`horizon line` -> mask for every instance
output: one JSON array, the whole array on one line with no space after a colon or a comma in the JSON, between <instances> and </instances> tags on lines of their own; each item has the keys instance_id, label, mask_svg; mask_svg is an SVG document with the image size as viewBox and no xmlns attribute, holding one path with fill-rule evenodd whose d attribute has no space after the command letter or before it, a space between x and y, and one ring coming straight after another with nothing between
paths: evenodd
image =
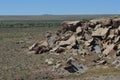
<instances>
[{"instance_id":1,"label":"horizon line","mask_svg":"<svg viewBox=\"0 0 120 80\"><path fill-rule=\"evenodd\" d=\"M6 15L0 14L0 16L66 16L77 15L75 16L79 15L77 16L82 15L120 15L120 14L32 14L34 15L30 14L12 14L8 15L4 14Z\"/></svg>"}]
</instances>

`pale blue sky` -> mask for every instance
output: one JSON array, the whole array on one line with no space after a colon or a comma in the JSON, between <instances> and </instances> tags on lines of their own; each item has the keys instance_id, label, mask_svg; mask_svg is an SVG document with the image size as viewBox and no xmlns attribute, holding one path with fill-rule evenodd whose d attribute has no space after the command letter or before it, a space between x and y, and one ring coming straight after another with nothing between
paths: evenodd
<instances>
[{"instance_id":1,"label":"pale blue sky","mask_svg":"<svg viewBox=\"0 0 120 80\"><path fill-rule=\"evenodd\" d=\"M0 0L0 15L33 15L50 14L62 15L67 14L65 15L70 14L120 14L120 0Z\"/></svg>"}]
</instances>

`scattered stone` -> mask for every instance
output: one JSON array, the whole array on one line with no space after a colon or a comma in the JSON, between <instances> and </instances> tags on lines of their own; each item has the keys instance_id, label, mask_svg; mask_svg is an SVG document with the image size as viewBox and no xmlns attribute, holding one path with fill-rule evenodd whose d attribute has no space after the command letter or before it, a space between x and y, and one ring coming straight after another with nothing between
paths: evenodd
<instances>
[{"instance_id":1,"label":"scattered stone","mask_svg":"<svg viewBox=\"0 0 120 80\"><path fill-rule=\"evenodd\" d=\"M33 45L29 47L29 51L35 50L33 49L38 46L38 43L34 43Z\"/></svg>"},{"instance_id":2,"label":"scattered stone","mask_svg":"<svg viewBox=\"0 0 120 80\"><path fill-rule=\"evenodd\" d=\"M53 58L49 58L51 59L46 59L45 62L46 63L49 65L52 65L54 60Z\"/></svg>"},{"instance_id":3,"label":"scattered stone","mask_svg":"<svg viewBox=\"0 0 120 80\"><path fill-rule=\"evenodd\" d=\"M71 73L77 73L75 72L80 73L84 73L89 69L87 67L82 64L79 64L75 59L71 58L67 60L69 61L66 62L66 67L65 65L64 69Z\"/></svg>"}]
</instances>

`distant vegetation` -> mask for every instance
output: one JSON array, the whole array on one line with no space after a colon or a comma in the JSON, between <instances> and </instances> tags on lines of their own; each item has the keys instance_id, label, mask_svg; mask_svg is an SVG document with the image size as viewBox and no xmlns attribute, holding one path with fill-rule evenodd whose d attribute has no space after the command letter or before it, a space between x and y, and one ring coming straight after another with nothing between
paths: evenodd
<instances>
[{"instance_id":1,"label":"distant vegetation","mask_svg":"<svg viewBox=\"0 0 120 80\"><path fill-rule=\"evenodd\" d=\"M44 15L40 16L0 16L0 27L57 27L61 25L59 24L63 21L70 20L80 20L82 19L87 20L95 18L108 17L113 16L117 16L115 15Z\"/></svg>"},{"instance_id":2,"label":"distant vegetation","mask_svg":"<svg viewBox=\"0 0 120 80\"><path fill-rule=\"evenodd\" d=\"M55 21L51 20L50 22L50 20L42 21L41 20L39 21L33 20L35 21L30 20L24 21L25 20L21 21L0 21L0 27L53 27L60 26L61 21Z\"/></svg>"}]
</instances>

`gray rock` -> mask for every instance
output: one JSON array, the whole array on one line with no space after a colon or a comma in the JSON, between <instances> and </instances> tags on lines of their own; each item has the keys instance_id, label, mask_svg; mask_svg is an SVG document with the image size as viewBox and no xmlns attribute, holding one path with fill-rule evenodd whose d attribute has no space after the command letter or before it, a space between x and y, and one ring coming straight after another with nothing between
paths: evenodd
<instances>
[{"instance_id":1,"label":"gray rock","mask_svg":"<svg viewBox=\"0 0 120 80\"><path fill-rule=\"evenodd\" d=\"M96 53L101 53L101 49L99 45L96 45L94 48Z\"/></svg>"}]
</instances>

